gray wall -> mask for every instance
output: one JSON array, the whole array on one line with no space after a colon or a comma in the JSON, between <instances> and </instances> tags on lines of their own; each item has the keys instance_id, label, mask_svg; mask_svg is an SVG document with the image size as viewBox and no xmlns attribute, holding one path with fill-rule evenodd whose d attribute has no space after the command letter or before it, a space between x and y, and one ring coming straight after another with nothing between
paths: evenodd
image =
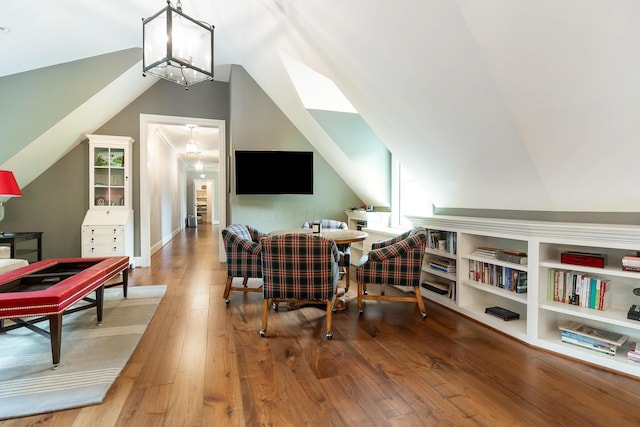
<instances>
[{"instance_id":1,"label":"gray wall","mask_svg":"<svg viewBox=\"0 0 640 427\"><path fill-rule=\"evenodd\" d=\"M20 231L43 231L43 258L80 256L81 252L80 228L89 204L88 199L88 148L86 142L82 142L23 189L23 197L9 200L4 221L0 225L3 230ZM92 132L97 134L129 136L137 140L133 145L133 206L135 217L135 255L140 256L139 209L139 187L140 177L139 162L140 114L147 114L229 120L228 107L228 82L203 82L192 87L187 92L183 87L161 80L100 128Z\"/></svg>"},{"instance_id":2,"label":"gray wall","mask_svg":"<svg viewBox=\"0 0 640 427\"><path fill-rule=\"evenodd\" d=\"M92 134L131 136L137 141L133 144L133 194L135 218L135 255L140 256L139 211L139 184L140 178L139 161L140 137L139 114L191 117L224 120L227 124L227 152L231 153L234 148L314 150L313 148L240 66L233 66L232 83L216 82L202 82L186 91L178 85L161 80ZM43 256L47 258L81 256L80 233L82 221L88 207L88 145L83 141L23 189L23 197L10 199L6 205L6 215L0 226L3 231L43 231ZM316 151L315 156L315 194L311 196L236 196L232 193L227 209L227 222L242 222L251 224L266 231L281 228L298 228L306 220L324 217L328 218L345 219L344 209L362 204L355 195ZM233 134L233 145L228 141ZM229 176L233 176L233 170L229 170ZM187 188L187 194L193 191Z\"/></svg>"},{"instance_id":3,"label":"gray wall","mask_svg":"<svg viewBox=\"0 0 640 427\"><path fill-rule=\"evenodd\" d=\"M231 140L230 155L236 149L259 149L314 151L314 195L285 195L235 196L235 188L233 162L230 162L229 175L232 181L230 199L230 215L227 222L250 224L265 232L277 229L299 228L305 221L322 218L330 218L346 221L345 209L363 204L360 200L314 148L241 66L233 66L230 81L231 105ZM260 179L261 175L269 173L268 166L264 170L256 171L256 179Z\"/></svg>"}]
</instances>

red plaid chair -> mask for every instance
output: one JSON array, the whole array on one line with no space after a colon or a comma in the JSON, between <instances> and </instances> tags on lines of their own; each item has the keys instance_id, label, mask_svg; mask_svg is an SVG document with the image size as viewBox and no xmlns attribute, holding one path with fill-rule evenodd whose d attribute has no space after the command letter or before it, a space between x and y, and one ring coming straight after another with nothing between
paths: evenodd
<instances>
[{"instance_id":1,"label":"red plaid chair","mask_svg":"<svg viewBox=\"0 0 640 427\"><path fill-rule=\"evenodd\" d=\"M266 336L268 310L273 301L287 301L291 303L309 302L314 303L322 302L326 303L326 339L332 339L331 326L332 314L339 274L339 253L334 241L315 235L293 234L282 234L261 239L262 250L263 290L264 297L261 336Z\"/></svg>"},{"instance_id":2,"label":"red plaid chair","mask_svg":"<svg viewBox=\"0 0 640 427\"><path fill-rule=\"evenodd\" d=\"M227 258L227 267L228 272L224 296L226 304L230 302L229 298L230 291L255 292L260 292L262 288L260 287L255 288L247 286L248 278L262 278L261 251L260 239L267 236L267 234L247 225L237 224L233 224L222 230L222 235ZM235 276L243 278L242 287L231 286Z\"/></svg>"},{"instance_id":3,"label":"red plaid chair","mask_svg":"<svg viewBox=\"0 0 640 427\"><path fill-rule=\"evenodd\" d=\"M350 250L351 244L338 244L337 247L340 254L340 258L339 265L344 273L346 278L345 294L348 291L350 282ZM311 229L313 223L320 223L322 230L327 230L348 229L347 223L341 221L326 219L321 219L323 220L309 221L304 223L302 227L304 229Z\"/></svg>"},{"instance_id":4,"label":"red plaid chair","mask_svg":"<svg viewBox=\"0 0 640 427\"><path fill-rule=\"evenodd\" d=\"M417 302L422 318L426 318L426 313L420 290L420 281L422 265L427 238L427 231L423 228L419 227L408 231L394 238L372 244L372 250L361 258L356 268L356 272L358 287L358 307L361 314L364 310L362 300L382 300L412 302ZM384 285L413 287L414 296L385 295ZM369 295L367 291L367 284L377 284L382 285L380 295Z\"/></svg>"}]
</instances>

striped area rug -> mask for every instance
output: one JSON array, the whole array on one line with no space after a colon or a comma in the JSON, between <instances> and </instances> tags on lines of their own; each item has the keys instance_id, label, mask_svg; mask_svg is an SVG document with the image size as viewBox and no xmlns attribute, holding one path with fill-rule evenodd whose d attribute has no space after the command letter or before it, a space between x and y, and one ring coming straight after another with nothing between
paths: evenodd
<instances>
[{"instance_id":1,"label":"striped area rug","mask_svg":"<svg viewBox=\"0 0 640 427\"><path fill-rule=\"evenodd\" d=\"M107 392L126 364L152 318L166 290L165 285L129 287L127 300L123 299L121 288L112 288L105 290L105 301L102 325L97 325L95 308L66 315L63 320L61 360L57 370L52 369L50 340L23 327L0 335L0 420L67 409L102 403ZM38 325L44 328L49 328L46 320Z\"/></svg>"}]
</instances>

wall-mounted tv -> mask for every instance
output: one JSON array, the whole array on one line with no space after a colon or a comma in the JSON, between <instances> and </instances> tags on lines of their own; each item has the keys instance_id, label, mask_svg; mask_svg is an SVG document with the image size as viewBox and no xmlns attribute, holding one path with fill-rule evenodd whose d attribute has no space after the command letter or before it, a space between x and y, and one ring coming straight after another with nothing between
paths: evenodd
<instances>
[{"instance_id":1,"label":"wall-mounted tv","mask_svg":"<svg viewBox=\"0 0 640 427\"><path fill-rule=\"evenodd\" d=\"M236 150L234 154L235 160L235 182L237 195L300 194L313 194L313 152L299 151Z\"/></svg>"}]
</instances>

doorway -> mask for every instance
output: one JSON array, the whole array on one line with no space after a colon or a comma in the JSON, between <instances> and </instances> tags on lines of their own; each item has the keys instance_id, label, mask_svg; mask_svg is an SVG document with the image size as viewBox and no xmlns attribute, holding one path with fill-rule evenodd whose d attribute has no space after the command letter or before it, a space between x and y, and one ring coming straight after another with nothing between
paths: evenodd
<instances>
[{"instance_id":1,"label":"doorway","mask_svg":"<svg viewBox=\"0 0 640 427\"><path fill-rule=\"evenodd\" d=\"M214 210L216 205L213 203L214 197L213 181L209 180L199 179L193 179L193 187L194 191L193 198L194 201L193 206L194 210L193 211L198 223L213 224L215 223L216 214Z\"/></svg>"},{"instance_id":2,"label":"doorway","mask_svg":"<svg viewBox=\"0 0 640 427\"><path fill-rule=\"evenodd\" d=\"M150 180L153 154L149 152L149 139L154 125L168 124L185 126L189 124L206 127L216 127L219 131L220 142L219 147L219 156L216 206L211 209L217 213L217 219L220 224L226 224L226 207L227 203L226 196L226 124L224 120L208 119L185 117L167 116L140 114L140 157L139 161L140 179L140 225L140 258L136 264L141 267L150 267L151 251L151 229L159 225L151 223L151 201L152 197ZM187 202L186 180L180 179L181 183L175 196L184 201L185 206ZM221 250L219 258L222 263L226 261L225 252ZM184 217L180 222L182 230L187 224ZM222 235L218 234L219 243L223 248ZM187 177L183 172L182 177Z\"/></svg>"}]
</instances>

